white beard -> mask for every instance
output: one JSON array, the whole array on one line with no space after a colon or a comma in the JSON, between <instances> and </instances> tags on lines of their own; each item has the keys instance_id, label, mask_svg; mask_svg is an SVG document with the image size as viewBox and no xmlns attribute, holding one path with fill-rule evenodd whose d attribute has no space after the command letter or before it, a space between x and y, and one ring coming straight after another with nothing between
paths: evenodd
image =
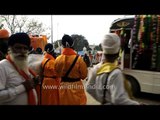
<instances>
[{"instance_id":1,"label":"white beard","mask_svg":"<svg viewBox=\"0 0 160 120\"><path fill-rule=\"evenodd\" d=\"M28 56L28 53L24 54L24 57L23 58L18 56L22 54L18 53L14 53L11 49L8 54L9 54L11 59L17 67L19 70L23 70L25 73L29 74L28 67L28 58L27 60Z\"/></svg>"}]
</instances>

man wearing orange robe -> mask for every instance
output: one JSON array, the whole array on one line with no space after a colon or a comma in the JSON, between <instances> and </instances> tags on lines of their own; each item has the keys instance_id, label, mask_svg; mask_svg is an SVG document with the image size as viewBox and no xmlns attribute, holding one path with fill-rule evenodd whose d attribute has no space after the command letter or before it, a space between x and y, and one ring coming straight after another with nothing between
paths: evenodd
<instances>
[{"instance_id":1,"label":"man wearing orange robe","mask_svg":"<svg viewBox=\"0 0 160 120\"><path fill-rule=\"evenodd\" d=\"M78 58L69 74L67 76L66 74L76 57L77 55L73 48L74 43L72 38L68 35L64 35L62 38L62 42L63 48L61 55L58 56L55 61L55 70L57 74L61 77L61 81L59 91L59 95L60 105L86 105L86 103L87 101L85 92L84 87L82 80L83 80L87 77L87 73L88 73L86 64L81 56L78 56Z\"/></svg>"},{"instance_id":2,"label":"man wearing orange robe","mask_svg":"<svg viewBox=\"0 0 160 120\"><path fill-rule=\"evenodd\" d=\"M43 78L42 83L40 97L41 95L41 103L39 104L44 105L58 105L59 103L59 94L58 89L60 82L60 78L58 78L55 72L54 65L55 59L56 57L54 52L54 48L52 44L51 43L47 43L49 44L46 44L45 48L45 52L46 52L44 56L44 58L42 62Z\"/></svg>"}]
</instances>

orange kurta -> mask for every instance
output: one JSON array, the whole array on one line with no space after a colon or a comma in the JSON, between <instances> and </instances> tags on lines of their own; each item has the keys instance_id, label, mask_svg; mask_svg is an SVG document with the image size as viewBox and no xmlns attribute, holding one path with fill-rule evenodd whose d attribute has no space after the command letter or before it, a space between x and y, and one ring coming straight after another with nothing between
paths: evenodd
<instances>
[{"instance_id":1,"label":"orange kurta","mask_svg":"<svg viewBox=\"0 0 160 120\"><path fill-rule=\"evenodd\" d=\"M44 57L44 60L42 62L42 69L44 65L48 58L49 59L50 59L46 64L44 68L44 72L43 73L44 77L42 85L41 100L41 105L58 105L59 103L59 93L58 89L60 82L60 78L57 77L54 69L54 64L55 58L49 54L47 52Z\"/></svg>"},{"instance_id":2,"label":"orange kurta","mask_svg":"<svg viewBox=\"0 0 160 120\"><path fill-rule=\"evenodd\" d=\"M79 56L76 62L69 75L68 76L69 78L73 78L75 79L79 78L79 81L73 82L67 82L61 81L61 82L59 90L59 95L60 105L85 105L87 101L85 92L83 83L82 82L87 76L88 71L85 63L82 58L82 57ZM74 49L68 48L64 48L62 52L62 55L58 56L55 61L55 70L58 75L58 76L63 77L65 77L64 76L73 62L76 56L76 53L72 50Z\"/></svg>"}]
</instances>

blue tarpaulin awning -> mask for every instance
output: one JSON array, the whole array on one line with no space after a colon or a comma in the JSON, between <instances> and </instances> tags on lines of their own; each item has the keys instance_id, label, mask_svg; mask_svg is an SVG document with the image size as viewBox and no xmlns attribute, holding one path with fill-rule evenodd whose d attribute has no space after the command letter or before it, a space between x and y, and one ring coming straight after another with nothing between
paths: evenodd
<instances>
[{"instance_id":1,"label":"blue tarpaulin awning","mask_svg":"<svg viewBox=\"0 0 160 120\"><path fill-rule=\"evenodd\" d=\"M84 51L78 51L78 54L82 56L83 54L84 56Z\"/></svg>"}]
</instances>

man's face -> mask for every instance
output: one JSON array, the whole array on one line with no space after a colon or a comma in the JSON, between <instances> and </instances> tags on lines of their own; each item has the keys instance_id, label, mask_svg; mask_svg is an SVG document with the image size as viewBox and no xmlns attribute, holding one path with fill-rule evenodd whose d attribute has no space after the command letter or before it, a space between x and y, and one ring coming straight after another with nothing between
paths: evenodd
<instances>
[{"instance_id":1,"label":"man's face","mask_svg":"<svg viewBox=\"0 0 160 120\"><path fill-rule=\"evenodd\" d=\"M13 54L16 59L22 60L27 59L28 53L28 49L29 49L26 45L17 43L15 44L11 47L11 49Z\"/></svg>"}]
</instances>

